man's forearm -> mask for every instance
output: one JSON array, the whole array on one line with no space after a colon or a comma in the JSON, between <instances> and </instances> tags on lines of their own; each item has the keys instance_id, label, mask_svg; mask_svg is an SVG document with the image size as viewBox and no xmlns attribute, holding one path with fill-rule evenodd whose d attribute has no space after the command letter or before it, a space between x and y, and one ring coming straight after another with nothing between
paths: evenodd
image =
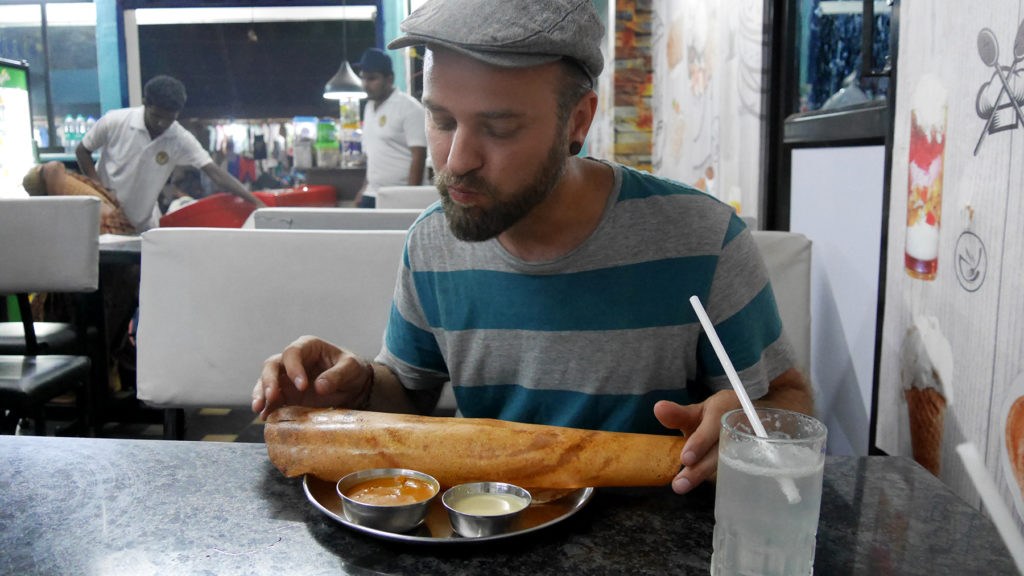
<instances>
[{"instance_id":1,"label":"man's forearm","mask_svg":"<svg viewBox=\"0 0 1024 576\"><path fill-rule=\"evenodd\" d=\"M353 204L358 207L362 197L363 196L368 185L368 182L365 178L363 182L357 193L353 199Z\"/></svg>"},{"instance_id":2,"label":"man's forearm","mask_svg":"<svg viewBox=\"0 0 1024 576\"><path fill-rule=\"evenodd\" d=\"M417 414L429 414L435 407L439 396L439 392L426 391L421 394L411 394L400 382L387 365L372 363L374 377L368 404L365 409L372 411Z\"/></svg>"},{"instance_id":3,"label":"man's forearm","mask_svg":"<svg viewBox=\"0 0 1024 576\"><path fill-rule=\"evenodd\" d=\"M201 169L201 170L220 188L251 203L261 206L264 204L249 191L245 187L244 185L227 172L218 166L211 163Z\"/></svg>"},{"instance_id":4,"label":"man's forearm","mask_svg":"<svg viewBox=\"0 0 1024 576\"><path fill-rule=\"evenodd\" d=\"M414 186L423 184L423 176L425 168L426 158L426 148L422 147L411 147L412 157L408 178L408 184Z\"/></svg>"},{"instance_id":5,"label":"man's forearm","mask_svg":"<svg viewBox=\"0 0 1024 576\"><path fill-rule=\"evenodd\" d=\"M813 394L809 385L798 370L794 367L789 369L771 382L769 392L755 402L757 406L780 408L799 412L810 415L814 414L814 405Z\"/></svg>"},{"instance_id":6,"label":"man's forearm","mask_svg":"<svg viewBox=\"0 0 1024 576\"><path fill-rule=\"evenodd\" d=\"M251 203L258 204L262 204L262 202L256 197L238 181L232 178L221 185L230 193L239 197Z\"/></svg>"},{"instance_id":7,"label":"man's forearm","mask_svg":"<svg viewBox=\"0 0 1024 576\"><path fill-rule=\"evenodd\" d=\"M95 181L99 182L99 178L96 170L91 151L86 148L81 142L75 149L75 156L81 172L87 177Z\"/></svg>"}]
</instances>

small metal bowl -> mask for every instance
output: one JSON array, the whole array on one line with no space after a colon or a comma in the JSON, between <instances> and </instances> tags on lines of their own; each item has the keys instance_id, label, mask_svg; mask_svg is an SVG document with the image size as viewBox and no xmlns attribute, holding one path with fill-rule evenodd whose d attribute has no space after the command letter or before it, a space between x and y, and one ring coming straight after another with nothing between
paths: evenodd
<instances>
[{"instance_id":1,"label":"small metal bowl","mask_svg":"<svg viewBox=\"0 0 1024 576\"><path fill-rule=\"evenodd\" d=\"M442 495L442 503L448 511L450 522L455 532L461 536L469 538L491 536L506 533L515 529L520 516L531 505L532 497L527 490L511 484L496 482L476 482L458 485L449 489ZM464 505L460 507L460 501L464 503L467 498L475 498L481 495L495 495L498 499L513 500L523 505L517 509L513 507L508 512L500 512L501 502L497 502L494 510L467 510Z\"/></svg>"},{"instance_id":2,"label":"small metal bowl","mask_svg":"<svg viewBox=\"0 0 1024 576\"><path fill-rule=\"evenodd\" d=\"M440 486L437 480L431 476L415 470L394 468L380 468L359 471L345 476L336 483L336 490L341 499L344 514L349 521L364 527L391 532L403 532L411 530L423 522L429 509L430 504L440 491ZM378 478L404 476L427 483L434 490L431 497L411 504L389 505L379 505L363 503L348 497L345 492L363 482Z\"/></svg>"}]
</instances>

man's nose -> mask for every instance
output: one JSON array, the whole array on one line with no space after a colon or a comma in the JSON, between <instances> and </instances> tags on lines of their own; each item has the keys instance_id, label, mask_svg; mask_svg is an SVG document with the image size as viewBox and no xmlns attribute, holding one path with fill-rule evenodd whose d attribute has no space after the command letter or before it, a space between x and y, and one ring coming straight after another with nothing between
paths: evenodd
<instances>
[{"instance_id":1,"label":"man's nose","mask_svg":"<svg viewBox=\"0 0 1024 576\"><path fill-rule=\"evenodd\" d=\"M483 163L483 155L479 143L475 141L469 131L464 129L457 129L453 132L447 157L447 169L457 175L464 175L481 167Z\"/></svg>"}]
</instances>

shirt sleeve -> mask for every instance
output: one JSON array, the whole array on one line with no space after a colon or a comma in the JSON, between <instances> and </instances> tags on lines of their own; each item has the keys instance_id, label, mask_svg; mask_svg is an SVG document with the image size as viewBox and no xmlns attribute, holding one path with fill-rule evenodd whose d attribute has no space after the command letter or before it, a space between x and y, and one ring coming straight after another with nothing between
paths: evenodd
<instances>
[{"instance_id":1,"label":"shirt sleeve","mask_svg":"<svg viewBox=\"0 0 1024 576\"><path fill-rule=\"evenodd\" d=\"M427 147L425 131L425 111L421 104L412 100L409 113L405 115L403 127L406 137L407 146L411 148L414 147Z\"/></svg>"},{"instance_id":2,"label":"shirt sleeve","mask_svg":"<svg viewBox=\"0 0 1024 576\"><path fill-rule=\"evenodd\" d=\"M89 151L94 152L105 145L109 142L110 134L115 123L110 114L105 114L99 118L93 126L83 137L81 142Z\"/></svg>"},{"instance_id":3,"label":"shirt sleeve","mask_svg":"<svg viewBox=\"0 0 1024 576\"><path fill-rule=\"evenodd\" d=\"M759 398L768 392L769 383L795 364L795 353L784 332L774 295L762 257L752 236L740 218L733 214L724 237L722 249L705 306L726 351L751 398ZM706 335L702 334L698 343L698 362L712 390L729 389L731 385Z\"/></svg>"}]
</instances>

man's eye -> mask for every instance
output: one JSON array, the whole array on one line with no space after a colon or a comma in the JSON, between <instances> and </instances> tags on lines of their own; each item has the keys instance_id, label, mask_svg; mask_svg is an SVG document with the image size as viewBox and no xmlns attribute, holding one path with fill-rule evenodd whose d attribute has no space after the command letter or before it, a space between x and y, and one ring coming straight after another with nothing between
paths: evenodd
<instances>
[{"instance_id":1,"label":"man's eye","mask_svg":"<svg viewBox=\"0 0 1024 576\"><path fill-rule=\"evenodd\" d=\"M485 129L487 135L496 139L507 139L515 136L519 129L515 127L499 126L487 126Z\"/></svg>"},{"instance_id":2,"label":"man's eye","mask_svg":"<svg viewBox=\"0 0 1024 576\"><path fill-rule=\"evenodd\" d=\"M454 130L456 124L453 120L447 119L440 119L435 117L431 117L431 121L434 127L440 130L445 131L449 131Z\"/></svg>"}]
</instances>

